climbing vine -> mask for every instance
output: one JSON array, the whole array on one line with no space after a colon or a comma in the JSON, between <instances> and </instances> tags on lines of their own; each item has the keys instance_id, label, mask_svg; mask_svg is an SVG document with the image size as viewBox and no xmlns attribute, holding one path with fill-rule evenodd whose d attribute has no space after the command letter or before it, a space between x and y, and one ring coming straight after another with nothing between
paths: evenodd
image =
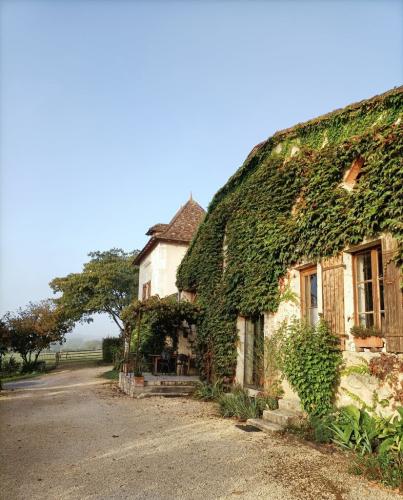
<instances>
[{"instance_id":1,"label":"climbing vine","mask_svg":"<svg viewBox=\"0 0 403 500\"><path fill-rule=\"evenodd\" d=\"M207 378L230 378L234 376L237 340L236 319L237 315L252 316L266 311L276 312L280 299L279 282L290 266L304 259L313 261L334 255L349 245L358 244L366 237L376 236L383 232L391 232L399 242L399 262L403 263L403 207L402 128L399 117L403 109L403 89L399 88L393 91L276 134L253 149L243 165L217 193L211 203L206 217L178 270L177 283L181 290L197 291L198 302L204 311L198 330L198 347L202 371ZM361 177L352 191L345 190L341 185L345 172L357 158L363 159ZM224 234L226 250L224 267L223 262Z\"/></svg>"},{"instance_id":2,"label":"climbing vine","mask_svg":"<svg viewBox=\"0 0 403 500\"><path fill-rule=\"evenodd\" d=\"M281 368L288 381L299 397L303 408L310 416L322 416L330 412L332 408L339 371L342 361L342 354L338 347L339 339L332 334L325 322L320 322L315 328L298 321L293 321L288 325L284 323L280 330L281 339L279 353L281 360Z\"/></svg>"}]
</instances>

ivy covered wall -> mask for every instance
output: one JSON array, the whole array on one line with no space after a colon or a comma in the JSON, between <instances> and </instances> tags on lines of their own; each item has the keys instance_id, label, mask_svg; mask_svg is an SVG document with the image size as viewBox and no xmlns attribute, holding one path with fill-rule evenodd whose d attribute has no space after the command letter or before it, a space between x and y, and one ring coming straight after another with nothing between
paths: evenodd
<instances>
[{"instance_id":1,"label":"ivy covered wall","mask_svg":"<svg viewBox=\"0 0 403 500\"><path fill-rule=\"evenodd\" d=\"M399 263L403 263L403 148L401 116L403 112L403 86L384 94L278 133L254 148L242 166L217 193L210 204L207 215L178 270L177 283L179 290L197 291L198 301L204 311L198 330L198 344L202 373L209 378L233 378L236 362L236 315L252 316L265 311L276 312L279 302L279 280L290 266L302 260L313 261L336 254L349 245L358 244L366 237L375 236L382 232L391 232L399 242ZM344 174L358 157L363 159L362 175L352 191L348 191L341 186ZM224 237L226 253L224 266Z\"/></svg>"}]
</instances>

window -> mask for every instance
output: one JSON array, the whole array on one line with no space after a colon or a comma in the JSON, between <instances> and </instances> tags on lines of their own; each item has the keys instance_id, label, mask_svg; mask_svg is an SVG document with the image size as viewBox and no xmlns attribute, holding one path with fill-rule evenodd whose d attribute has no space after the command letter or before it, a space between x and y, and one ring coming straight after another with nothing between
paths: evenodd
<instances>
[{"instance_id":1,"label":"window","mask_svg":"<svg viewBox=\"0 0 403 500\"><path fill-rule=\"evenodd\" d=\"M301 270L301 310L302 316L311 326L316 325L319 319L318 310L318 298L317 275L317 266L313 266L306 269Z\"/></svg>"},{"instance_id":2,"label":"window","mask_svg":"<svg viewBox=\"0 0 403 500\"><path fill-rule=\"evenodd\" d=\"M142 300L146 300L151 297L151 281L147 281L149 282L144 283L142 289Z\"/></svg>"},{"instance_id":3,"label":"window","mask_svg":"<svg viewBox=\"0 0 403 500\"><path fill-rule=\"evenodd\" d=\"M352 190L359 180L362 174L362 167L364 163L363 158L359 157L354 161L350 167L346 172L343 179L343 187L348 190Z\"/></svg>"},{"instance_id":4,"label":"window","mask_svg":"<svg viewBox=\"0 0 403 500\"><path fill-rule=\"evenodd\" d=\"M264 364L263 360L264 352L264 320L263 316L259 316L257 319L245 319L245 340L244 363L244 385L251 387L258 388L263 387L264 381L264 372L263 368Z\"/></svg>"},{"instance_id":5,"label":"window","mask_svg":"<svg viewBox=\"0 0 403 500\"><path fill-rule=\"evenodd\" d=\"M373 327L382 331L384 326L385 313L384 306L384 286L383 267L381 247L374 247L358 253L354 254L354 270L355 312L355 325L362 326L368 328Z\"/></svg>"}]
</instances>

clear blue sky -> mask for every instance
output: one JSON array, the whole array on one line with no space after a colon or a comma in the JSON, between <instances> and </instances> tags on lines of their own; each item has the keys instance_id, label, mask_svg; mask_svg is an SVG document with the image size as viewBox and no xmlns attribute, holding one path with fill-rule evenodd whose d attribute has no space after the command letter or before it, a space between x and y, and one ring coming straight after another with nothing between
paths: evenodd
<instances>
[{"instance_id":1,"label":"clear blue sky","mask_svg":"<svg viewBox=\"0 0 403 500\"><path fill-rule=\"evenodd\" d=\"M402 84L402 1L363 1L187 1L5 0L1 1L1 136L1 226L0 313L51 295L48 283L53 277L79 271L89 251L121 247L127 250L142 247L146 241L145 230L155 222L167 222L192 191L194 198L206 208L213 195L239 167L253 146L276 131ZM96 337L115 330L106 321L97 321L91 328L80 327L79 331Z\"/></svg>"}]
</instances>

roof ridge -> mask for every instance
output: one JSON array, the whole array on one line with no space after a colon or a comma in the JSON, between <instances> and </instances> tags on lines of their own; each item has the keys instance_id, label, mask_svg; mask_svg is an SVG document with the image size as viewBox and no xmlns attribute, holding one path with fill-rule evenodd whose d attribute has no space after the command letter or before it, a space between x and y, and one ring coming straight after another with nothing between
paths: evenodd
<instances>
[{"instance_id":1,"label":"roof ridge","mask_svg":"<svg viewBox=\"0 0 403 500\"><path fill-rule=\"evenodd\" d=\"M299 129L325 121L326 121L338 114L356 110L366 104L371 104L392 95L396 94L403 93L403 85L401 85L377 95L348 104L343 107L337 108L331 111L309 119L286 128L274 132L269 138L286 135ZM259 143L256 147L267 141L267 139Z\"/></svg>"}]
</instances>

